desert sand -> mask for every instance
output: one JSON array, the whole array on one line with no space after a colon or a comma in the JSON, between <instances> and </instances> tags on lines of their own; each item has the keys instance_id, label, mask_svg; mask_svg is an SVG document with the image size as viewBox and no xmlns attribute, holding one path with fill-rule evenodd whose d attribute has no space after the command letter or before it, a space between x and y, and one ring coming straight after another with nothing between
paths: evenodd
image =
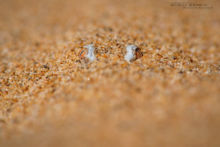
<instances>
[{"instance_id":1,"label":"desert sand","mask_svg":"<svg viewBox=\"0 0 220 147\"><path fill-rule=\"evenodd\" d=\"M220 147L220 19L220 3L216 1L192 1L205 5L200 8L193 6L186 7L173 5L169 1L125 0L42 0L0 0L0 147L35 147L60 146L137 147L149 146L186 147ZM141 50L143 56L128 64L124 59L126 48L129 43L138 46ZM85 62L79 56L80 51L85 50L84 45L94 44L96 58L95 62Z\"/></svg>"}]
</instances>

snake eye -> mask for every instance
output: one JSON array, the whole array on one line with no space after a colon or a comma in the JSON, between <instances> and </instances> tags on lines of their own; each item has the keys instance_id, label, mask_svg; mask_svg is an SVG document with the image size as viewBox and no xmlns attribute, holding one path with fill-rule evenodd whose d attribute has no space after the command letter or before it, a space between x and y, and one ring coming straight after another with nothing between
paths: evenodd
<instances>
[{"instance_id":1,"label":"snake eye","mask_svg":"<svg viewBox=\"0 0 220 147\"><path fill-rule=\"evenodd\" d=\"M135 52L136 58L137 59L142 57L143 55L143 54L140 48L136 48Z\"/></svg>"},{"instance_id":2,"label":"snake eye","mask_svg":"<svg viewBox=\"0 0 220 147\"><path fill-rule=\"evenodd\" d=\"M89 45L84 46L84 48L87 48L86 57L87 58L91 61L90 62L94 61L96 59L95 54L95 48L93 44L89 44Z\"/></svg>"},{"instance_id":3,"label":"snake eye","mask_svg":"<svg viewBox=\"0 0 220 147\"><path fill-rule=\"evenodd\" d=\"M80 59L81 58L84 58L86 53L85 50L81 50L79 54Z\"/></svg>"}]
</instances>

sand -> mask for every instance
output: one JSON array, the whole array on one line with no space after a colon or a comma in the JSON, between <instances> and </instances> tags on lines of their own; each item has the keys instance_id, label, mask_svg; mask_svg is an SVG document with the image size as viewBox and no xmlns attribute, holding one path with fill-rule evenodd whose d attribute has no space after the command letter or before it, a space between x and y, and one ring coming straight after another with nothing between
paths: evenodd
<instances>
[{"instance_id":1,"label":"sand","mask_svg":"<svg viewBox=\"0 0 220 147\"><path fill-rule=\"evenodd\" d=\"M0 0L0 143L0 147L15 146L27 147L34 146L99 146L103 147L114 146L134 147L151 146L165 146L216 147L220 145L220 42L220 3L216 1L198 1L212 6L208 8L185 8L178 6L172 6L169 1L123 0L67 0L63 1L57 0ZM124 59L126 48L128 44L134 44L141 49L143 56L128 64ZM96 60L92 62L86 62L79 57L80 51L84 50L83 46L93 43L96 49Z\"/></svg>"}]
</instances>

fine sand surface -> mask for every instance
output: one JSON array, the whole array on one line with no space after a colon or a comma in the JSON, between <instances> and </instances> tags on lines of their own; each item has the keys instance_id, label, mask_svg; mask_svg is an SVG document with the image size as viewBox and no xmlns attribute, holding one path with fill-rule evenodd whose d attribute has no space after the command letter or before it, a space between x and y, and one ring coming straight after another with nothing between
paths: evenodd
<instances>
[{"instance_id":1,"label":"fine sand surface","mask_svg":"<svg viewBox=\"0 0 220 147\"><path fill-rule=\"evenodd\" d=\"M196 1L211 6L211 8L184 8L180 6L172 6L169 0L158 1L134 0L0 0L0 147L45 147L49 146L60 147L68 146L127 147L163 146L172 147L220 147L220 141L220 3L216 0L208 1ZM136 45L141 49L143 56L135 61L128 64L124 59L126 48L130 43ZM96 48L96 61L87 63L80 59L79 54L83 47L83 46L93 43Z\"/></svg>"}]
</instances>

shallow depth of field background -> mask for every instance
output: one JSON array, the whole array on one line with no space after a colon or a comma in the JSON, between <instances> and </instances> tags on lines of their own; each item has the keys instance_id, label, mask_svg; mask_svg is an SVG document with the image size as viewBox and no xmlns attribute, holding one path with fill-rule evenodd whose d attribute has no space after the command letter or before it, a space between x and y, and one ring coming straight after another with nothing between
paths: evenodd
<instances>
[{"instance_id":1,"label":"shallow depth of field background","mask_svg":"<svg viewBox=\"0 0 220 147\"><path fill-rule=\"evenodd\" d=\"M183 1L111 0L8 0L0 0L0 147L23 146L98 146L105 147L120 146L124 147L151 146L165 146L218 147L220 143L220 43L220 4L217 0L207 1L187 1L196 4L203 4L200 8L196 6L183 6ZM90 63L83 63L78 55L84 46L93 43L96 48L97 61ZM124 60L125 48L128 44L135 44L141 49L144 55L139 59L129 64ZM179 2L180 6L170 2Z\"/></svg>"}]
</instances>

